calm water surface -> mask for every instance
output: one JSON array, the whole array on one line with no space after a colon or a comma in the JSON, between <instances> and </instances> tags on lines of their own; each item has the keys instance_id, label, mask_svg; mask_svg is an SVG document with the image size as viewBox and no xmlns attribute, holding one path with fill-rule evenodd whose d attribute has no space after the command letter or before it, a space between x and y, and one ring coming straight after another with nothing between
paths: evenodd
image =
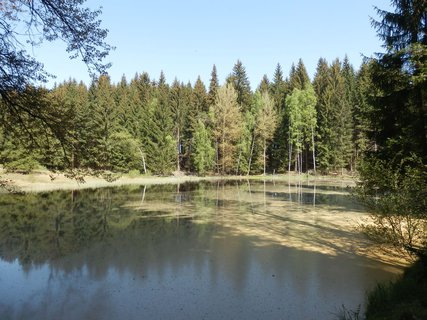
<instances>
[{"instance_id":1,"label":"calm water surface","mask_svg":"<svg viewBox=\"0 0 427 320\"><path fill-rule=\"evenodd\" d=\"M351 227L366 214L352 201L345 186L290 184L283 182L260 182L234 181L177 185L126 187L20 195L0 195L0 319L333 319L342 305L354 310L364 302L366 292L378 282L392 279L399 270L393 266L368 258L363 250L369 243Z\"/></svg>"}]
</instances>

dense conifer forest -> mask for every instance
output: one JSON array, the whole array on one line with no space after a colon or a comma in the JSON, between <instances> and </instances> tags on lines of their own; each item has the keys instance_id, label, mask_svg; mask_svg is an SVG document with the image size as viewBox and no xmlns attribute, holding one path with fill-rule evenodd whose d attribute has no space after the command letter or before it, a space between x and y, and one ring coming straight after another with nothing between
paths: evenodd
<instances>
[{"instance_id":1,"label":"dense conifer forest","mask_svg":"<svg viewBox=\"0 0 427 320\"><path fill-rule=\"evenodd\" d=\"M375 141L368 138L369 125L365 116L371 107L370 62L364 63L357 71L345 57L331 62L320 58L314 80L310 80L302 60L291 66L289 74L285 75L281 65L277 64L273 79L263 78L256 88L252 90L242 61L237 61L224 84L219 83L215 65L213 66L209 84L202 83L200 77L193 83L184 83L175 78L170 84L163 73L156 79L145 73L137 74L130 80L123 77L119 83L112 83L108 75L101 75L89 85L71 79L50 89L28 86L16 96L20 106L47 116L39 118L24 114L8 121L8 114L2 115L8 125L0 131L0 162L6 170L28 172L39 167L58 170L72 169L91 169L125 173L131 171L161 175L166 175L179 171L201 175L212 174L231 174L242 175L268 173L299 172L334 173L353 172L362 153L375 147Z\"/></svg>"}]
</instances>

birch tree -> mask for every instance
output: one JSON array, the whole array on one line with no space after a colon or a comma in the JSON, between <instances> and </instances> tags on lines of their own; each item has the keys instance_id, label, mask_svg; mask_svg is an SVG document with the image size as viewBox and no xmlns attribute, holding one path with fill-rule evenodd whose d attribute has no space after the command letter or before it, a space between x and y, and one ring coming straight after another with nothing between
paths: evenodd
<instances>
[{"instance_id":1,"label":"birch tree","mask_svg":"<svg viewBox=\"0 0 427 320\"><path fill-rule=\"evenodd\" d=\"M260 106L257 111L255 131L256 134L259 138L262 152L263 172L264 176L266 173L266 165L267 143L272 140L273 136L278 124L278 116L274 105L275 105L274 101L268 92L265 91L261 93L257 92L255 96L255 100L259 101Z\"/></svg>"}]
</instances>

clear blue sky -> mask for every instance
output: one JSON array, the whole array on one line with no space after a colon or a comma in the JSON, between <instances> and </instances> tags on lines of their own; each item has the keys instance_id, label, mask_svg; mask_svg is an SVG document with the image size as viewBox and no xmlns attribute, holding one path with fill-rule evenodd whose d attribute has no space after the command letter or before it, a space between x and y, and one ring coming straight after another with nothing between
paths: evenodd
<instances>
[{"instance_id":1,"label":"clear blue sky","mask_svg":"<svg viewBox=\"0 0 427 320\"><path fill-rule=\"evenodd\" d=\"M112 1L89 0L86 4L93 8L103 5L102 26L109 29L108 42L117 48L107 59L114 64L109 72L113 82L118 82L123 74L130 80L136 73L148 72L151 77L157 79L162 69L169 84L176 77L181 81L194 83L199 75L208 86L213 63L217 65L220 83L231 71L238 58L243 62L250 80L252 88L256 88L265 73L271 79L277 62L281 64L286 77L292 64L302 57L311 78L313 77L319 57L324 57L330 62L337 57L341 59L347 54L354 67L359 68L363 55L370 56L375 52L382 51L381 43L370 23L369 17L377 17L373 6L390 10L390 0L327 0L323 1L311 0L266 0L262 1L220 0L215 1L195 0L168 1L164 0L148 1L132 1L128 0ZM46 43L42 47L33 49L36 57L44 63L46 70L58 76L55 81L60 82L71 77L89 84L90 80L83 62L75 60L70 61L65 51L65 46L60 43Z\"/></svg>"}]
</instances>

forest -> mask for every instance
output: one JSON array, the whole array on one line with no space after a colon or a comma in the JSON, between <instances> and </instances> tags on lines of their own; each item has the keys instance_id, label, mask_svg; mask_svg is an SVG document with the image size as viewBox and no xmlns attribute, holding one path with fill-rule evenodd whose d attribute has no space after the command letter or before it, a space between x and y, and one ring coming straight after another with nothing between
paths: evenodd
<instances>
[{"instance_id":1,"label":"forest","mask_svg":"<svg viewBox=\"0 0 427 320\"><path fill-rule=\"evenodd\" d=\"M107 74L109 63L103 62L113 47L105 42L109 30L101 29L100 10L93 11L83 6L84 1L20 1L12 0L0 2L0 163L5 171L27 173L40 168L63 172L77 178L96 173L169 175L179 173L202 175L249 175L293 172L297 173L342 175L346 173L355 174L357 187L352 192L372 214L371 223L361 227L366 234L380 244L388 244L413 256L418 261L394 284L380 286L368 296L367 319L425 319L427 315L427 68L427 4L425 0L391 0L392 12L376 8L378 20L372 19L371 23L383 45L383 52L366 59L357 70L346 57L329 62L320 57L313 80L309 76L302 60L291 66L288 75L278 63L271 80L264 76L256 87L251 87L244 64L238 59L224 83L219 83L216 66L212 67L209 84L202 83L200 76L194 83L184 83L176 79L170 81L162 71L158 79L146 73L138 73L130 80L123 77L119 83L113 83ZM88 85L72 79L48 89L42 85L50 76L31 54L19 48L20 37L15 28L20 21L26 25L27 44L37 45L34 35L48 41L63 39L72 58L81 58L94 78ZM0 187L8 183L0 179Z\"/></svg>"},{"instance_id":2,"label":"forest","mask_svg":"<svg viewBox=\"0 0 427 320\"><path fill-rule=\"evenodd\" d=\"M264 76L254 92L251 88L244 65L238 60L224 83L219 83L215 64L212 69L209 85L204 84L199 77L194 84L180 82L176 77L170 85L162 71L158 80L145 73L137 74L130 81L123 77L119 83L112 83L108 75L100 75L89 86L73 79L57 85L51 90L41 87L28 86L15 97L23 108L47 116L38 118L25 113L9 121L5 112L2 116L4 123L14 124L0 131L0 162L7 171L27 172L40 167L53 170L76 169L104 170L121 173L135 172L165 175L181 171L193 174L247 175L251 174L282 173L287 171L333 174L354 171L364 150L375 148L375 142L367 136L370 129L366 116L371 107L370 98L372 91L370 72L372 62L367 61L356 71L346 57L341 61L337 59L329 63L324 59L319 59L316 74L311 82L302 60L291 66L289 76L285 75L281 65L277 64L272 81Z\"/></svg>"}]
</instances>

